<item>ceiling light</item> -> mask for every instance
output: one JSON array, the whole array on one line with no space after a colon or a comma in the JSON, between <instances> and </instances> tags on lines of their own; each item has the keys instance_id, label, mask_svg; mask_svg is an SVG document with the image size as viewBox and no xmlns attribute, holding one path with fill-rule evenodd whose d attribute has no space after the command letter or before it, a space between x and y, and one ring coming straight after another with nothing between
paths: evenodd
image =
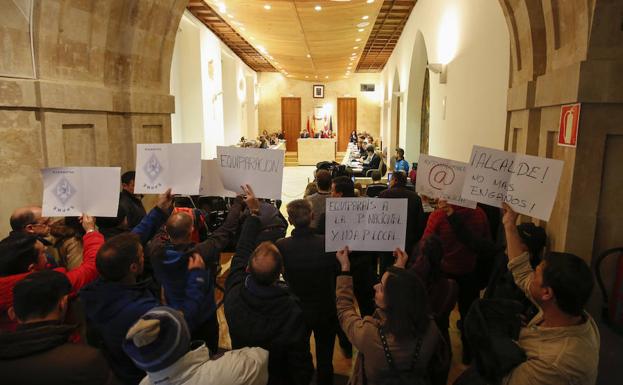
<instances>
[{"instance_id":1,"label":"ceiling light","mask_svg":"<svg viewBox=\"0 0 623 385\"><path fill-rule=\"evenodd\" d=\"M247 30L243 27L240 27L240 30L244 32L245 31Z\"/></svg>"},{"instance_id":2,"label":"ceiling light","mask_svg":"<svg viewBox=\"0 0 623 385\"><path fill-rule=\"evenodd\" d=\"M359 48L360 47L356 46L352 48L355 50Z\"/></svg>"},{"instance_id":3,"label":"ceiling light","mask_svg":"<svg viewBox=\"0 0 623 385\"><path fill-rule=\"evenodd\" d=\"M318 77L316 74L315 78L317 79Z\"/></svg>"},{"instance_id":4,"label":"ceiling light","mask_svg":"<svg viewBox=\"0 0 623 385\"><path fill-rule=\"evenodd\" d=\"M362 28L358 29L358 32L364 32L364 30L365 29Z\"/></svg>"},{"instance_id":5,"label":"ceiling light","mask_svg":"<svg viewBox=\"0 0 623 385\"><path fill-rule=\"evenodd\" d=\"M218 6L220 12L222 13L226 13L226 5L223 3L219 3Z\"/></svg>"},{"instance_id":6,"label":"ceiling light","mask_svg":"<svg viewBox=\"0 0 623 385\"><path fill-rule=\"evenodd\" d=\"M355 39L356 42L359 42L363 39L360 38Z\"/></svg>"},{"instance_id":7,"label":"ceiling light","mask_svg":"<svg viewBox=\"0 0 623 385\"><path fill-rule=\"evenodd\" d=\"M234 18L234 16L230 14L227 14L227 18L228 17L232 19Z\"/></svg>"},{"instance_id":8,"label":"ceiling light","mask_svg":"<svg viewBox=\"0 0 623 385\"><path fill-rule=\"evenodd\" d=\"M363 28L369 25L371 23L367 22L362 22L356 25L358 26L356 27Z\"/></svg>"},{"instance_id":9,"label":"ceiling light","mask_svg":"<svg viewBox=\"0 0 623 385\"><path fill-rule=\"evenodd\" d=\"M352 53L351 56L356 56L357 54L356 53Z\"/></svg>"},{"instance_id":10,"label":"ceiling light","mask_svg":"<svg viewBox=\"0 0 623 385\"><path fill-rule=\"evenodd\" d=\"M271 5L267 4L262 7L266 10L270 10L272 8Z\"/></svg>"},{"instance_id":11,"label":"ceiling light","mask_svg":"<svg viewBox=\"0 0 623 385\"><path fill-rule=\"evenodd\" d=\"M374 2L374 0L367 0L367 3L370 4Z\"/></svg>"},{"instance_id":12,"label":"ceiling light","mask_svg":"<svg viewBox=\"0 0 623 385\"><path fill-rule=\"evenodd\" d=\"M330 76L325 76L325 79L328 79L329 77Z\"/></svg>"},{"instance_id":13,"label":"ceiling light","mask_svg":"<svg viewBox=\"0 0 623 385\"><path fill-rule=\"evenodd\" d=\"M309 76L305 76L305 78L309 78Z\"/></svg>"},{"instance_id":14,"label":"ceiling light","mask_svg":"<svg viewBox=\"0 0 623 385\"><path fill-rule=\"evenodd\" d=\"M258 45L257 48L261 53L266 54L267 54L267 50L265 49L266 48L260 45Z\"/></svg>"},{"instance_id":15,"label":"ceiling light","mask_svg":"<svg viewBox=\"0 0 623 385\"><path fill-rule=\"evenodd\" d=\"M351 61L355 60L355 57L354 56L350 58Z\"/></svg>"},{"instance_id":16,"label":"ceiling light","mask_svg":"<svg viewBox=\"0 0 623 385\"><path fill-rule=\"evenodd\" d=\"M321 11L322 9L323 8L319 5L317 5L313 8L317 11Z\"/></svg>"},{"instance_id":17,"label":"ceiling light","mask_svg":"<svg viewBox=\"0 0 623 385\"><path fill-rule=\"evenodd\" d=\"M368 20L369 16L366 15L362 17L362 20Z\"/></svg>"},{"instance_id":18,"label":"ceiling light","mask_svg":"<svg viewBox=\"0 0 623 385\"><path fill-rule=\"evenodd\" d=\"M305 55L308 57L306 58L311 58L311 55L309 54Z\"/></svg>"}]
</instances>

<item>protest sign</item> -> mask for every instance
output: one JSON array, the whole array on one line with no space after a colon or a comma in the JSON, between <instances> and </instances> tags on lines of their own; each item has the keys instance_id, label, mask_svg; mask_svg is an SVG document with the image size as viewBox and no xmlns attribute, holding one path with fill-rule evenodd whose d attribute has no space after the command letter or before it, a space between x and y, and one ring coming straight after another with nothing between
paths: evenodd
<instances>
[{"instance_id":1,"label":"protest sign","mask_svg":"<svg viewBox=\"0 0 623 385\"><path fill-rule=\"evenodd\" d=\"M516 212L544 220L549 220L556 196L563 167L562 161L474 146L462 193L463 198L499 207L506 201Z\"/></svg>"},{"instance_id":2,"label":"protest sign","mask_svg":"<svg viewBox=\"0 0 623 385\"><path fill-rule=\"evenodd\" d=\"M209 160L202 160L202 169L199 195L206 196L231 197L235 197L237 193L225 189L221 180L219 170L217 159L213 159Z\"/></svg>"},{"instance_id":3,"label":"protest sign","mask_svg":"<svg viewBox=\"0 0 623 385\"><path fill-rule=\"evenodd\" d=\"M201 176L201 144L197 143L190 144L137 144L136 166L135 193L160 194L171 188L173 194L181 194L194 195L198 194Z\"/></svg>"},{"instance_id":4,"label":"protest sign","mask_svg":"<svg viewBox=\"0 0 623 385\"><path fill-rule=\"evenodd\" d=\"M238 193L242 193L241 186L245 184L251 185L257 198L261 198L281 200L285 150L230 147L217 146L217 158L220 175L224 189Z\"/></svg>"},{"instance_id":5,"label":"protest sign","mask_svg":"<svg viewBox=\"0 0 623 385\"><path fill-rule=\"evenodd\" d=\"M326 252L338 251L347 245L352 250L379 251L392 251L396 248L405 248L408 199L352 198L327 198L326 203L326 215L325 224L326 228L325 247Z\"/></svg>"},{"instance_id":6,"label":"protest sign","mask_svg":"<svg viewBox=\"0 0 623 385\"><path fill-rule=\"evenodd\" d=\"M43 191L42 215L59 217L72 216L80 216L84 213L92 216L111 217L117 216L118 205L119 201L120 167L64 167L42 169Z\"/></svg>"},{"instance_id":7,"label":"protest sign","mask_svg":"<svg viewBox=\"0 0 623 385\"><path fill-rule=\"evenodd\" d=\"M421 154L420 155L418 166L416 184L416 192L431 198L445 199L448 203L465 207L472 208L476 208L476 202L464 199L461 196L468 164L452 160Z\"/></svg>"}]
</instances>

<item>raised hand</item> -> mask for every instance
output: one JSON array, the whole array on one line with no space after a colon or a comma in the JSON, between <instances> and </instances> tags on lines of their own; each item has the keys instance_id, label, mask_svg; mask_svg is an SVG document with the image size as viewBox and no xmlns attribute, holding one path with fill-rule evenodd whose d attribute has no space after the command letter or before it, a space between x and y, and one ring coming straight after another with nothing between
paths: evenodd
<instances>
[{"instance_id":1,"label":"raised hand","mask_svg":"<svg viewBox=\"0 0 623 385\"><path fill-rule=\"evenodd\" d=\"M171 187L164 192L164 193L159 195L158 200L156 205L162 210L166 212L167 212L171 209L172 205L173 197L171 193Z\"/></svg>"},{"instance_id":2,"label":"raised hand","mask_svg":"<svg viewBox=\"0 0 623 385\"><path fill-rule=\"evenodd\" d=\"M245 202L247 206L251 212L258 211L260 207L260 206L259 202L254 193L250 185L246 184L248 185L241 186L241 187L245 194L246 195Z\"/></svg>"},{"instance_id":3,"label":"raised hand","mask_svg":"<svg viewBox=\"0 0 623 385\"><path fill-rule=\"evenodd\" d=\"M204 270L205 268L205 263L202 257L197 253L193 253L189 258L188 263L188 270L199 269Z\"/></svg>"},{"instance_id":4,"label":"raised hand","mask_svg":"<svg viewBox=\"0 0 623 385\"><path fill-rule=\"evenodd\" d=\"M349 249L346 245L344 248L336 252L336 258L341 266L341 270L344 271L350 271Z\"/></svg>"},{"instance_id":5,"label":"raised hand","mask_svg":"<svg viewBox=\"0 0 623 385\"><path fill-rule=\"evenodd\" d=\"M393 254L396 259L394 266L400 268L405 268L408 260L408 256L406 252L399 248L396 248L393 253Z\"/></svg>"},{"instance_id":6,"label":"raised hand","mask_svg":"<svg viewBox=\"0 0 623 385\"><path fill-rule=\"evenodd\" d=\"M502 221L505 227L506 226L515 226L517 221L518 215L507 203L502 203L503 212L503 216Z\"/></svg>"},{"instance_id":7,"label":"raised hand","mask_svg":"<svg viewBox=\"0 0 623 385\"><path fill-rule=\"evenodd\" d=\"M89 216L88 214L84 214L80 217L80 221L84 229L87 233L91 231L95 231L95 217Z\"/></svg>"}]
</instances>

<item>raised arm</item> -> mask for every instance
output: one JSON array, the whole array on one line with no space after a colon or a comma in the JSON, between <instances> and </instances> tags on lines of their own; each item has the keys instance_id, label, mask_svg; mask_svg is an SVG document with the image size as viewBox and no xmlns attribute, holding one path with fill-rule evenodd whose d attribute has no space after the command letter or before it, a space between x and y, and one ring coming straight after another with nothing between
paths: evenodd
<instances>
[{"instance_id":1,"label":"raised arm","mask_svg":"<svg viewBox=\"0 0 623 385\"><path fill-rule=\"evenodd\" d=\"M84 286L97 278L98 274L95 262L97 253L100 248L104 243L104 236L95 229L95 218L84 213L80 220L86 233L83 237L83 258L82 262L77 268L67 272L66 275L72 286L72 293L76 294Z\"/></svg>"},{"instance_id":2,"label":"raised arm","mask_svg":"<svg viewBox=\"0 0 623 385\"><path fill-rule=\"evenodd\" d=\"M504 211L503 222L507 243L508 267L512 274L515 282L518 287L522 289L529 299L534 302L530 292L530 285L532 281L534 272L529 262L530 257L527 246L521 240L516 224L518 214L513 211L511 207L504 203L503 206Z\"/></svg>"},{"instance_id":3,"label":"raised arm","mask_svg":"<svg viewBox=\"0 0 623 385\"><path fill-rule=\"evenodd\" d=\"M197 250L203 255L210 254L212 248L216 248L218 253L225 248L230 241L232 236L237 231L239 218L244 205L241 198L237 197L234 201L223 224L218 228L203 242L197 245Z\"/></svg>"},{"instance_id":4,"label":"raised arm","mask_svg":"<svg viewBox=\"0 0 623 385\"><path fill-rule=\"evenodd\" d=\"M158 230L167 220L171 212L172 206L172 197L171 190L170 187L167 191L159 196L156 206L143 218L139 224L134 227L131 231L139 236L142 244L146 245L149 240L155 235Z\"/></svg>"},{"instance_id":5,"label":"raised arm","mask_svg":"<svg viewBox=\"0 0 623 385\"><path fill-rule=\"evenodd\" d=\"M194 330L198 325L199 320L207 317L202 313L206 310L204 306L205 296L212 292L212 303L214 298L213 293L210 288L210 273L205 269L205 265L203 260L199 254L194 254L189 257L186 291L186 296L179 310L183 312L186 320L189 326L190 330ZM213 302L207 310L210 314L215 311L216 305Z\"/></svg>"}]
</instances>

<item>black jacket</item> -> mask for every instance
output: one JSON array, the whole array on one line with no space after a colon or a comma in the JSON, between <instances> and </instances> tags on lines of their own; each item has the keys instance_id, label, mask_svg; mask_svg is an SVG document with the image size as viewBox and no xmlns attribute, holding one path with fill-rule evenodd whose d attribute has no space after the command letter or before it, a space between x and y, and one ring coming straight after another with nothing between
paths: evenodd
<instances>
[{"instance_id":1,"label":"black jacket","mask_svg":"<svg viewBox=\"0 0 623 385\"><path fill-rule=\"evenodd\" d=\"M394 186L383 191L379 194L379 198L408 198L408 209L406 235L406 242L405 251L410 254L414 246L421 238L426 224L421 199L417 193L408 189L405 187Z\"/></svg>"},{"instance_id":2,"label":"black jacket","mask_svg":"<svg viewBox=\"0 0 623 385\"><path fill-rule=\"evenodd\" d=\"M256 239L261 225L259 217L249 216L245 221L230 268L230 272L226 282L226 291L224 308L232 343L234 349L250 346L261 347L269 351L269 384L308 385L313 373L313 368L306 329L302 311L299 301L284 285L274 285L269 287L258 285L246 271L248 260L255 247Z\"/></svg>"},{"instance_id":3,"label":"black jacket","mask_svg":"<svg viewBox=\"0 0 623 385\"><path fill-rule=\"evenodd\" d=\"M142 203L141 199L132 194L125 190L121 190L119 204L122 208L122 209L126 214L129 228L132 228L139 224L143 218L146 214L146 211Z\"/></svg>"},{"instance_id":4,"label":"black jacket","mask_svg":"<svg viewBox=\"0 0 623 385\"><path fill-rule=\"evenodd\" d=\"M74 384L95 385L109 385L118 384L105 359L98 350L87 345L70 343L68 339L76 327L69 325L62 325L55 321L22 325L14 332L0 333L0 369L3 384L56 385Z\"/></svg>"},{"instance_id":5,"label":"black jacket","mask_svg":"<svg viewBox=\"0 0 623 385\"><path fill-rule=\"evenodd\" d=\"M378 169L381 161L381 159L379 155L375 153L372 157L372 158L368 164L363 166L363 170L364 174L369 170L374 170Z\"/></svg>"},{"instance_id":6,"label":"black jacket","mask_svg":"<svg viewBox=\"0 0 623 385\"><path fill-rule=\"evenodd\" d=\"M284 265L284 276L292 292L300 298L306 318L319 314L328 317L336 316L335 279L338 267L334 253L325 253L325 236L314 234L312 228L297 228L292 231L292 236L278 240L276 244L282 254Z\"/></svg>"}]
</instances>

